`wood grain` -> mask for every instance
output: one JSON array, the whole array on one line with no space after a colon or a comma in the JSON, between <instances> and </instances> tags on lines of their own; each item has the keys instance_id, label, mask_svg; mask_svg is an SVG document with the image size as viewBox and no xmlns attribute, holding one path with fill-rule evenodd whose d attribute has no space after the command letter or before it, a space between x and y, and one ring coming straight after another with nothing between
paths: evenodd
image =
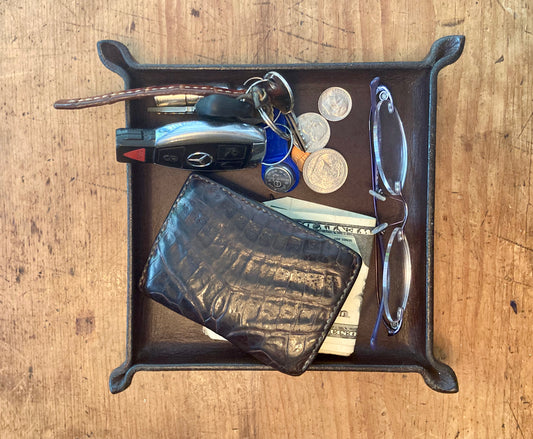
<instances>
[{"instance_id":1,"label":"wood grain","mask_svg":"<svg viewBox=\"0 0 533 439\"><path fill-rule=\"evenodd\" d=\"M173 437L340 437L533 438L533 325L533 231L532 184L533 101L531 68L533 28L530 2L518 0L428 2L223 0L219 1L70 1L40 2L4 0L0 5L1 48L0 89L2 156L0 226L0 306L0 434L1 438ZM114 38L126 44L141 63L276 63L421 60L435 38L450 34L466 34L466 48L460 60L439 74L435 240L435 355L455 368L460 384L459 394L443 395L431 391L417 375L362 373L308 373L296 379L269 372L224 372L138 373L127 392L111 396L107 386L109 372L124 359L126 321L126 169L113 160L114 129L123 125L123 106L112 106L76 112L56 112L51 105L58 98L97 94L121 88L121 80L103 67L96 54L96 41Z\"/></svg>"}]
</instances>

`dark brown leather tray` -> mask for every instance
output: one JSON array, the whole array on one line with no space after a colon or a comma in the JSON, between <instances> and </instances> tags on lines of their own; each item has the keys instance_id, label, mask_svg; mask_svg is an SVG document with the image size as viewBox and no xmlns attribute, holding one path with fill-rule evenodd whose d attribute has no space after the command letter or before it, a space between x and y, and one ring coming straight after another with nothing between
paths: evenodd
<instances>
[{"instance_id":1,"label":"dark brown leather tray","mask_svg":"<svg viewBox=\"0 0 533 439\"><path fill-rule=\"evenodd\" d=\"M319 354L309 370L418 372L432 389L442 392L455 392L459 389L456 376L450 367L436 360L433 355L433 243L436 95L437 75L441 68L456 61L461 54L464 44L464 36L450 36L436 40L426 58L420 62L225 66L155 65L138 64L124 45L115 41L99 41L97 50L104 65L121 76L127 88L178 83L210 83L234 88L253 76L262 76L270 70L277 70L287 79L295 93L295 114L317 110L318 97L323 90L332 86L344 87L351 94L354 108L345 120L331 123L331 139L329 145L342 153L348 162L349 170L348 181L334 194L321 195L311 191L302 180L290 196L360 213L372 215L372 200L368 193L371 183L368 121L370 102L369 82L378 75L389 87L402 117L409 145L410 165L404 191L409 207L409 219L406 230L410 245L413 271L411 291L403 327L398 335L390 338L381 328L376 349L370 348L369 341L377 311L374 268L370 271L364 295L355 353L350 358ZM122 391L130 385L134 373L141 370L175 370L268 369L252 357L242 353L228 342L212 341L202 333L201 327L146 297L137 288L138 281L155 237L189 172L155 165L133 165L128 165L128 229L129 233L128 260L128 326L125 362L110 374L110 390L114 393ZM272 194L261 181L261 168L209 173L211 178L259 201L270 199ZM153 101L147 98L126 103L126 126L137 128L155 127L177 120L175 116L161 116L146 111Z\"/></svg>"}]
</instances>

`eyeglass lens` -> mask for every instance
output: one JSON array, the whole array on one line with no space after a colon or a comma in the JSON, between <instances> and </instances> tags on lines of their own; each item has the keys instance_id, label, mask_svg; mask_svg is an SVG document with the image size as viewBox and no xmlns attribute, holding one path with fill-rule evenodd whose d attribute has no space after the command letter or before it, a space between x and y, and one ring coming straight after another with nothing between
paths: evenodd
<instances>
[{"instance_id":1,"label":"eyeglass lens","mask_svg":"<svg viewBox=\"0 0 533 439\"><path fill-rule=\"evenodd\" d=\"M377 94L377 102L373 117L373 142L377 168L384 185L391 194L397 195L400 193L405 181L407 166L407 144L402 122L393 102L390 92L382 87L378 87Z\"/></svg>"},{"instance_id":2,"label":"eyeglass lens","mask_svg":"<svg viewBox=\"0 0 533 439\"><path fill-rule=\"evenodd\" d=\"M383 263L383 297L388 298L384 303L385 316L389 327L389 333L393 334L399 331L403 319L403 315L407 302L411 276L411 263L408 242L402 229L398 227L394 229L389 239Z\"/></svg>"}]
</instances>

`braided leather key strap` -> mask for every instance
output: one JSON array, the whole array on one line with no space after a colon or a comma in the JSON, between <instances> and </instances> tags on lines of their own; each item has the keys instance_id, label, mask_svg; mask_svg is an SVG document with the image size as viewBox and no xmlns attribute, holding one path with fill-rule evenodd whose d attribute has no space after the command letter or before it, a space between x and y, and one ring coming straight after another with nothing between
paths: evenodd
<instances>
[{"instance_id":1,"label":"braided leather key strap","mask_svg":"<svg viewBox=\"0 0 533 439\"><path fill-rule=\"evenodd\" d=\"M59 109L79 109L104 105L111 104L122 101L137 99L147 97L159 96L184 93L202 96L213 94L222 94L237 97L245 93L245 90L231 89L206 85L199 85L173 84L175 85L152 86L119 91L91 97L59 100L54 103L54 108Z\"/></svg>"}]
</instances>

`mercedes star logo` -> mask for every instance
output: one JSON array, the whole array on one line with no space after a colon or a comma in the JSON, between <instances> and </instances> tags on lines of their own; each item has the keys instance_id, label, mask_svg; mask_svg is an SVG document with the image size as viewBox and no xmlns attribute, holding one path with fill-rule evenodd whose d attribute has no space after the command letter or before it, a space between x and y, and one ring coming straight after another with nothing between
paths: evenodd
<instances>
[{"instance_id":1,"label":"mercedes star logo","mask_svg":"<svg viewBox=\"0 0 533 439\"><path fill-rule=\"evenodd\" d=\"M210 154L203 152L196 152L189 155L186 160L188 164L194 167L206 167L212 164L214 160L212 156Z\"/></svg>"}]
</instances>

